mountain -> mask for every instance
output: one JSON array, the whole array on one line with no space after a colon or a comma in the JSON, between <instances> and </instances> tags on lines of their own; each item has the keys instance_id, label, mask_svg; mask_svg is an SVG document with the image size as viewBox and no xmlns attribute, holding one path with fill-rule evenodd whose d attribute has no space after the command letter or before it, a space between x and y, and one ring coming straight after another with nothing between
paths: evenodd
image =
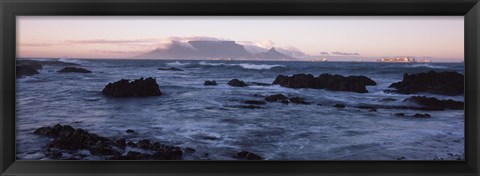
<instances>
[{"instance_id":1,"label":"mountain","mask_svg":"<svg viewBox=\"0 0 480 176\"><path fill-rule=\"evenodd\" d=\"M200 59L223 59L246 60L296 60L293 57L283 54L272 48L268 51L255 54L248 52L244 45L239 44L234 41L203 41L200 40L196 41L188 41L187 43L183 43L175 41L172 41L172 44L166 48L162 49L156 49L147 53L141 54L132 58L147 59L193 59L191 60Z\"/></svg>"},{"instance_id":2,"label":"mountain","mask_svg":"<svg viewBox=\"0 0 480 176\"><path fill-rule=\"evenodd\" d=\"M273 46L271 49L266 52L262 53L260 53L253 56L256 58L258 58L264 60L294 60L296 59L292 57L281 53L277 51Z\"/></svg>"}]
</instances>

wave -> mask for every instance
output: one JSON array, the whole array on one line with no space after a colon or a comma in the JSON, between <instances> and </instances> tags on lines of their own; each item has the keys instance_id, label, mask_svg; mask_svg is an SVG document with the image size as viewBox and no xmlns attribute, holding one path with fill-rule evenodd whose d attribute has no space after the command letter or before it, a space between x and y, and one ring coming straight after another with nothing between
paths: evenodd
<instances>
[{"instance_id":1,"label":"wave","mask_svg":"<svg viewBox=\"0 0 480 176\"><path fill-rule=\"evenodd\" d=\"M408 65L405 67L416 68L420 67L431 68L441 69L445 69L448 67L438 65L424 64L414 64L412 65Z\"/></svg>"},{"instance_id":2,"label":"wave","mask_svg":"<svg viewBox=\"0 0 480 176\"><path fill-rule=\"evenodd\" d=\"M283 65L278 65L260 64L253 64L247 63L235 64L217 63L210 63L202 61L200 63L199 61L199 65L206 66L228 66L233 67L238 66L245 69L263 70L266 70L271 69L277 67L287 67Z\"/></svg>"},{"instance_id":3,"label":"wave","mask_svg":"<svg viewBox=\"0 0 480 176\"><path fill-rule=\"evenodd\" d=\"M166 65L171 66L184 66L192 64L189 62L182 62L176 61L174 62L166 63Z\"/></svg>"},{"instance_id":4,"label":"wave","mask_svg":"<svg viewBox=\"0 0 480 176\"><path fill-rule=\"evenodd\" d=\"M59 58L61 59L58 59L58 61L69 63L80 64L80 65L82 64L89 63L89 61L76 59L63 58Z\"/></svg>"}]
</instances>

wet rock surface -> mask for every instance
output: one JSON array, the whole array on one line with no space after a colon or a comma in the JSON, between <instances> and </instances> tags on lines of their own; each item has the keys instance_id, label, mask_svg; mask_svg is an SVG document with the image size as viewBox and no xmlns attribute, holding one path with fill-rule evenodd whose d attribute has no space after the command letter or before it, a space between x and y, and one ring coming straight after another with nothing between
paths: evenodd
<instances>
[{"instance_id":1,"label":"wet rock surface","mask_svg":"<svg viewBox=\"0 0 480 176\"><path fill-rule=\"evenodd\" d=\"M460 95L464 93L464 75L456 72L440 72L431 71L414 74L409 74L405 73L402 81L395 83L391 84L389 87L397 89L392 92L404 94L412 94L422 92L426 92L434 94L447 95Z\"/></svg>"},{"instance_id":2,"label":"wet rock surface","mask_svg":"<svg viewBox=\"0 0 480 176\"><path fill-rule=\"evenodd\" d=\"M456 101L450 99L446 100L440 100L436 98L431 97L419 96L413 96L411 97L406 99L403 101L410 102L414 102L426 108L433 109L443 110L448 109L460 110L464 109L464 102Z\"/></svg>"},{"instance_id":3,"label":"wet rock surface","mask_svg":"<svg viewBox=\"0 0 480 176\"><path fill-rule=\"evenodd\" d=\"M265 97L265 100L269 102L278 102L286 104L290 103L289 102L287 97L281 94L275 94L273 95L272 95Z\"/></svg>"},{"instance_id":4,"label":"wet rock surface","mask_svg":"<svg viewBox=\"0 0 480 176\"><path fill-rule=\"evenodd\" d=\"M144 78L134 80L130 82L130 81L123 79L119 81L112 83L108 83L102 91L102 94L105 95L112 97L138 97L159 96L163 94L160 90L159 86L154 78L148 77L150 78L142 79Z\"/></svg>"},{"instance_id":5,"label":"wet rock surface","mask_svg":"<svg viewBox=\"0 0 480 176\"><path fill-rule=\"evenodd\" d=\"M93 155L99 156L109 160L178 160L182 158L183 150L179 147L161 144L157 142L152 142L149 140L143 139L135 143L131 141L127 142L123 138L115 140L113 140L94 134L90 133L80 128L76 129L70 126L58 124L52 127L42 127L35 130L34 134L50 137L55 139L47 145L47 155L52 159L62 159L62 153L59 151L66 151L72 153L78 152L80 150L88 150ZM127 146L134 148L142 149L147 152L143 153L133 151L127 151L125 150ZM82 157L80 154L76 157Z\"/></svg>"},{"instance_id":6,"label":"wet rock surface","mask_svg":"<svg viewBox=\"0 0 480 176\"><path fill-rule=\"evenodd\" d=\"M26 76L30 76L35 75L40 73L34 68L34 67L26 65L19 65L21 66L16 66L16 76L17 78Z\"/></svg>"},{"instance_id":7,"label":"wet rock surface","mask_svg":"<svg viewBox=\"0 0 480 176\"><path fill-rule=\"evenodd\" d=\"M66 67L56 72L63 73L92 73L91 71L83 68L73 67Z\"/></svg>"},{"instance_id":8,"label":"wet rock surface","mask_svg":"<svg viewBox=\"0 0 480 176\"><path fill-rule=\"evenodd\" d=\"M361 93L367 93L366 86L372 85L376 85L376 82L365 76L351 76L345 77L340 75L322 74L316 77L310 74L305 74L297 74L290 76L278 75L272 84L279 84L280 86L292 88L303 88L324 89L338 91L347 91Z\"/></svg>"},{"instance_id":9,"label":"wet rock surface","mask_svg":"<svg viewBox=\"0 0 480 176\"><path fill-rule=\"evenodd\" d=\"M216 86L217 84L215 80L207 80L204 82L204 86Z\"/></svg>"},{"instance_id":10,"label":"wet rock surface","mask_svg":"<svg viewBox=\"0 0 480 176\"><path fill-rule=\"evenodd\" d=\"M169 68L157 68L157 70L168 71L185 71L183 70L175 67L171 67Z\"/></svg>"},{"instance_id":11,"label":"wet rock surface","mask_svg":"<svg viewBox=\"0 0 480 176\"><path fill-rule=\"evenodd\" d=\"M227 84L233 87L244 87L248 86L246 83L241 80L237 79L233 79L231 80L230 80Z\"/></svg>"},{"instance_id":12,"label":"wet rock surface","mask_svg":"<svg viewBox=\"0 0 480 176\"><path fill-rule=\"evenodd\" d=\"M260 156L254 153L246 151L242 151L237 153L232 157L239 159L248 160L260 160L264 159Z\"/></svg>"}]
</instances>

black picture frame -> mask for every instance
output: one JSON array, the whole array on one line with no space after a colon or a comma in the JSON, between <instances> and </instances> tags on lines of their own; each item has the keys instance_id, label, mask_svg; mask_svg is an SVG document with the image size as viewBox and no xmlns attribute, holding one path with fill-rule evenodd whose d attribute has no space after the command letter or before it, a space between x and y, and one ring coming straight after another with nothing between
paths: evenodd
<instances>
[{"instance_id":1,"label":"black picture frame","mask_svg":"<svg viewBox=\"0 0 480 176\"><path fill-rule=\"evenodd\" d=\"M0 36L1 41L0 48L0 85L1 111L0 124L0 171L2 176L13 175L457 175L470 176L479 175L480 163L479 116L479 61L480 55L479 51L480 5L479 0L274 0L206 0L202 1L186 0L106 0L102 1L94 0L0 0ZM465 161L304 161L23 161L15 159L15 80L16 26L15 17L22 15L101 15L137 16L142 15L202 15L213 16L220 15L243 16L264 16L268 15L291 16L314 16L318 15L353 16L397 15L406 16L431 16L456 15L465 17L465 144Z\"/></svg>"}]
</instances>

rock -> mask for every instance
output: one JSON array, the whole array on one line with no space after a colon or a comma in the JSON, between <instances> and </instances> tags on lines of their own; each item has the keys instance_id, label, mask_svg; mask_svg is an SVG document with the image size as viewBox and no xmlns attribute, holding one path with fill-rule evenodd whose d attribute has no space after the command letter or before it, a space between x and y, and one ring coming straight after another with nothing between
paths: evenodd
<instances>
[{"instance_id":1,"label":"rock","mask_svg":"<svg viewBox=\"0 0 480 176\"><path fill-rule=\"evenodd\" d=\"M427 113L423 114L417 113L413 115L413 117L418 118L428 118L432 116L429 114L425 114Z\"/></svg>"},{"instance_id":2,"label":"rock","mask_svg":"<svg viewBox=\"0 0 480 176\"><path fill-rule=\"evenodd\" d=\"M183 151L180 147L164 145L157 142L152 143L150 140L141 140L136 144L131 141L127 142L122 138L114 141L88 132L80 128L76 129L67 125L63 126L58 124L52 127L42 127L35 130L34 134L42 135L54 138L47 146L48 147L47 151L51 158L55 158L59 155L49 151L62 150L73 152L80 150L89 150L91 154L104 157L110 159L117 159L121 160L128 159L145 159L150 160L154 159L169 160L177 160L182 158ZM150 153L154 153L153 155L130 151L126 155L122 155L125 151L126 146L134 148L140 148L146 150L150 150Z\"/></svg>"},{"instance_id":3,"label":"rock","mask_svg":"<svg viewBox=\"0 0 480 176\"><path fill-rule=\"evenodd\" d=\"M314 84L315 80L314 76L310 74L296 74L289 77L290 76L278 75L276 78L273 82L272 84L278 84L283 87L294 88L314 88Z\"/></svg>"},{"instance_id":4,"label":"rock","mask_svg":"<svg viewBox=\"0 0 480 176\"><path fill-rule=\"evenodd\" d=\"M267 103L263 101L251 100L247 100L243 102L246 104L250 104L259 105L263 105Z\"/></svg>"},{"instance_id":5,"label":"rock","mask_svg":"<svg viewBox=\"0 0 480 176\"><path fill-rule=\"evenodd\" d=\"M53 149L54 150L48 150L46 155L53 159L61 159L63 155L61 151Z\"/></svg>"},{"instance_id":6,"label":"rock","mask_svg":"<svg viewBox=\"0 0 480 176\"><path fill-rule=\"evenodd\" d=\"M321 74L320 76L315 79L315 87L318 88L324 88L328 90L341 91L347 91L361 93L367 93L366 87L368 82L364 79L370 79L366 77L362 76L354 76L346 77L339 75Z\"/></svg>"},{"instance_id":7,"label":"rock","mask_svg":"<svg viewBox=\"0 0 480 176\"><path fill-rule=\"evenodd\" d=\"M344 108L347 107L343 104L336 104L332 107L340 108Z\"/></svg>"},{"instance_id":8,"label":"rock","mask_svg":"<svg viewBox=\"0 0 480 176\"><path fill-rule=\"evenodd\" d=\"M434 94L447 95L459 95L464 94L464 75L456 72L441 72L429 71L410 75L405 73L402 81L392 84L388 87L395 88L397 93L406 94L412 94L420 92L426 92Z\"/></svg>"},{"instance_id":9,"label":"rock","mask_svg":"<svg viewBox=\"0 0 480 176\"><path fill-rule=\"evenodd\" d=\"M372 112L377 111L377 109L376 111L377 107L369 105L360 105L356 107L362 109L367 109Z\"/></svg>"},{"instance_id":10,"label":"rock","mask_svg":"<svg viewBox=\"0 0 480 176\"><path fill-rule=\"evenodd\" d=\"M195 149L187 147L188 148L186 148L183 150L187 153L194 153L197 151Z\"/></svg>"},{"instance_id":11,"label":"rock","mask_svg":"<svg viewBox=\"0 0 480 176\"><path fill-rule=\"evenodd\" d=\"M307 105L311 103L309 103L304 101L304 98L298 97L293 97L289 99L291 103L299 104L303 104Z\"/></svg>"},{"instance_id":12,"label":"rock","mask_svg":"<svg viewBox=\"0 0 480 176\"><path fill-rule=\"evenodd\" d=\"M324 89L338 91L348 91L360 93L368 93L365 86L370 85L377 85L374 81L367 77L363 76L352 76L346 77L339 75L322 74L315 78L313 75L307 74L296 74L290 77L282 75L277 76L272 84L279 84L280 86L292 88L305 88Z\"/></svg>"},{"instance_id":13,"label":"rock","mask_svg":"<svg viewBox=\"0 0 480 176\"><path fill-rule=\"evenodd\" d=\"M244 87L248 85L244 82L238 79L233 79L229 81L228 84L229 85L235 87Z\"/></svg>"},{"instance_id":14,"label":"rock","mask_svg":"<svg viewBox=\"0 0 480 176\"><path fill-rule=\"evenodd\" d=\"M380 101L385 101L383 102L387 101L385 102L392 101L396 101L396 99L392 98L384 98Z\"/></svg>"},{"instance_id":15,"label":"rock","mask_svg":"<svg viewBox=\"0 0 480 176\"><path fill-rule=\"evenodd\" d=\"M250 109L260 109L263 107L252 105L238 105L234 106L226 106L229 107L237 108Z\"/></svg>"},{"instance_id":16,"label":"rock","mask_svg":"<svg viewBox=\"0 0 480 176\"><path fill-rule=\"evenodd\" d=\"M162 95L162 93L159 88L159 86L154 78L148 77L150 78L142 79L144 78L133 80L135 81L130 82L127 80L123 79L119 81L112 83L108 83L102 91L102 94L113 97L141 97L154 96L158 96Z\"/></svg>"},{"instance_id":17,"label":"rock","mask_svg":"<svg viewBox=\"0 0 480 176\"><path fill-rule=\"evenodd\" d=\"M242 151L235 154L237 155L234 155L234 158L240 159L251 160L263 160L261 159L263 158L258 155L257 154L246 151Z\"/></svg>"},{"instance_id":18,"label":"rock","mask_svg":"<svg viewBox=\"0 0 480 176\"><path fill-rule=\"evenodd\" d=\"M210 80L206 80L204 83L204 86L213 86L217 85L216 81L215 80L211 80L210 82Z\"/></svg>"},{"instance_id":19,"label":"rock","mask_svg":"<svg viewBox=\"0 0 480 176\"><path fill-rule=\"evenodd\" d=\"M168 68L159 68L156 70L170 71L185 71L183 70L178 68L172 67Z\"/></svg>"},{"instance_id":20,"label":"rock","mask_svg":"<svg viewBox=\"0 0 480 176\"><path fill-rule=\"evenodd\" d=\"M286 104L290 103L288 102L288 98L285 96L281 94L274 94L276 95L272 95L265 97L265 100L269 102L278 102Z\"/></svg>"},{"instance_id":21,"label":"rock","mask_svg":"<svg viewBox=\"0 0 480 176\"><path fill-rule=\"evenodd\" d=\"M16 65L19 66L28 66L36 70L42 69L43 68L42 64L38 63L40 62L29 60L16 60Z\"/></svg>"},{"instance_id":22,"label":"rock","mask_svg":"<svg viewBox=\"0 0 480 176\"><path fill-rule=\"evenodd\" d=\"M124 138L122 138L115 141L116 146L117 146L123 149L126 148L126 142Z\"/></svg>"},{"instance_id":23,"label":"rock","mask_svg":"<svg viewBox=\"0 0 480 176\"><path fill-rule=\"evenodd\" d=\"M441 110L448 109L463 110L464 108L464 102L456 101L450 99L446 100L440 100L432 97L430 98L423 96L413 96L404 100L405 101L414 102L420 105L429 109L436 109Z\"/></svg>"},{"instance_id":24,"label":"rock","mask_svg":"<svg viewBox=\"0 0 480 176\"><path fill-rule=\"evenodd\" d=\"M272 85L267 83L253 82L248 82L248 84L246 85L252 86L250 85L257 86L270 86Z\"/></svg>"},{"instance_id":25,"label":"rock","mask_svg":"<svg viewBox=\"0 0 480 176\"><path fill-rule=\"evenodd\" d=\"M128 129L127 128L126 133L135 133L135 131L131 129Z\"/></svg>"},{"instance_id":26,"label":"rock","mask_svg":"<svg viewBox=\"0 0 480 176\"><path fill-rule=\"evenodd\" d=\"M31 76L36 74L40 74L39 73L34 67L25 65L19 65L21 66L16 66L16 77Z\"/></svg>"},{"instance_id":27,"label":"rock","mask_svg":"<svg viewBox=\"0 0 480 176\"><path fill-rule=\"evenodd\" d=\"M396 116L403 117L406 115L403 113L395 113L394 115Z\"/></svg>"},{"instance_id":28,"label":"rock","mask_svg":"<svg viewBox=\"0 0 480 176\"><path fill-rule=\"evenodd\" d=\"M74 73L72 72L79 73L92 73L92 72L88 70L83 68L71 67L66 67L56 72L63 73Z\"/></svg>"}]
</instances>

